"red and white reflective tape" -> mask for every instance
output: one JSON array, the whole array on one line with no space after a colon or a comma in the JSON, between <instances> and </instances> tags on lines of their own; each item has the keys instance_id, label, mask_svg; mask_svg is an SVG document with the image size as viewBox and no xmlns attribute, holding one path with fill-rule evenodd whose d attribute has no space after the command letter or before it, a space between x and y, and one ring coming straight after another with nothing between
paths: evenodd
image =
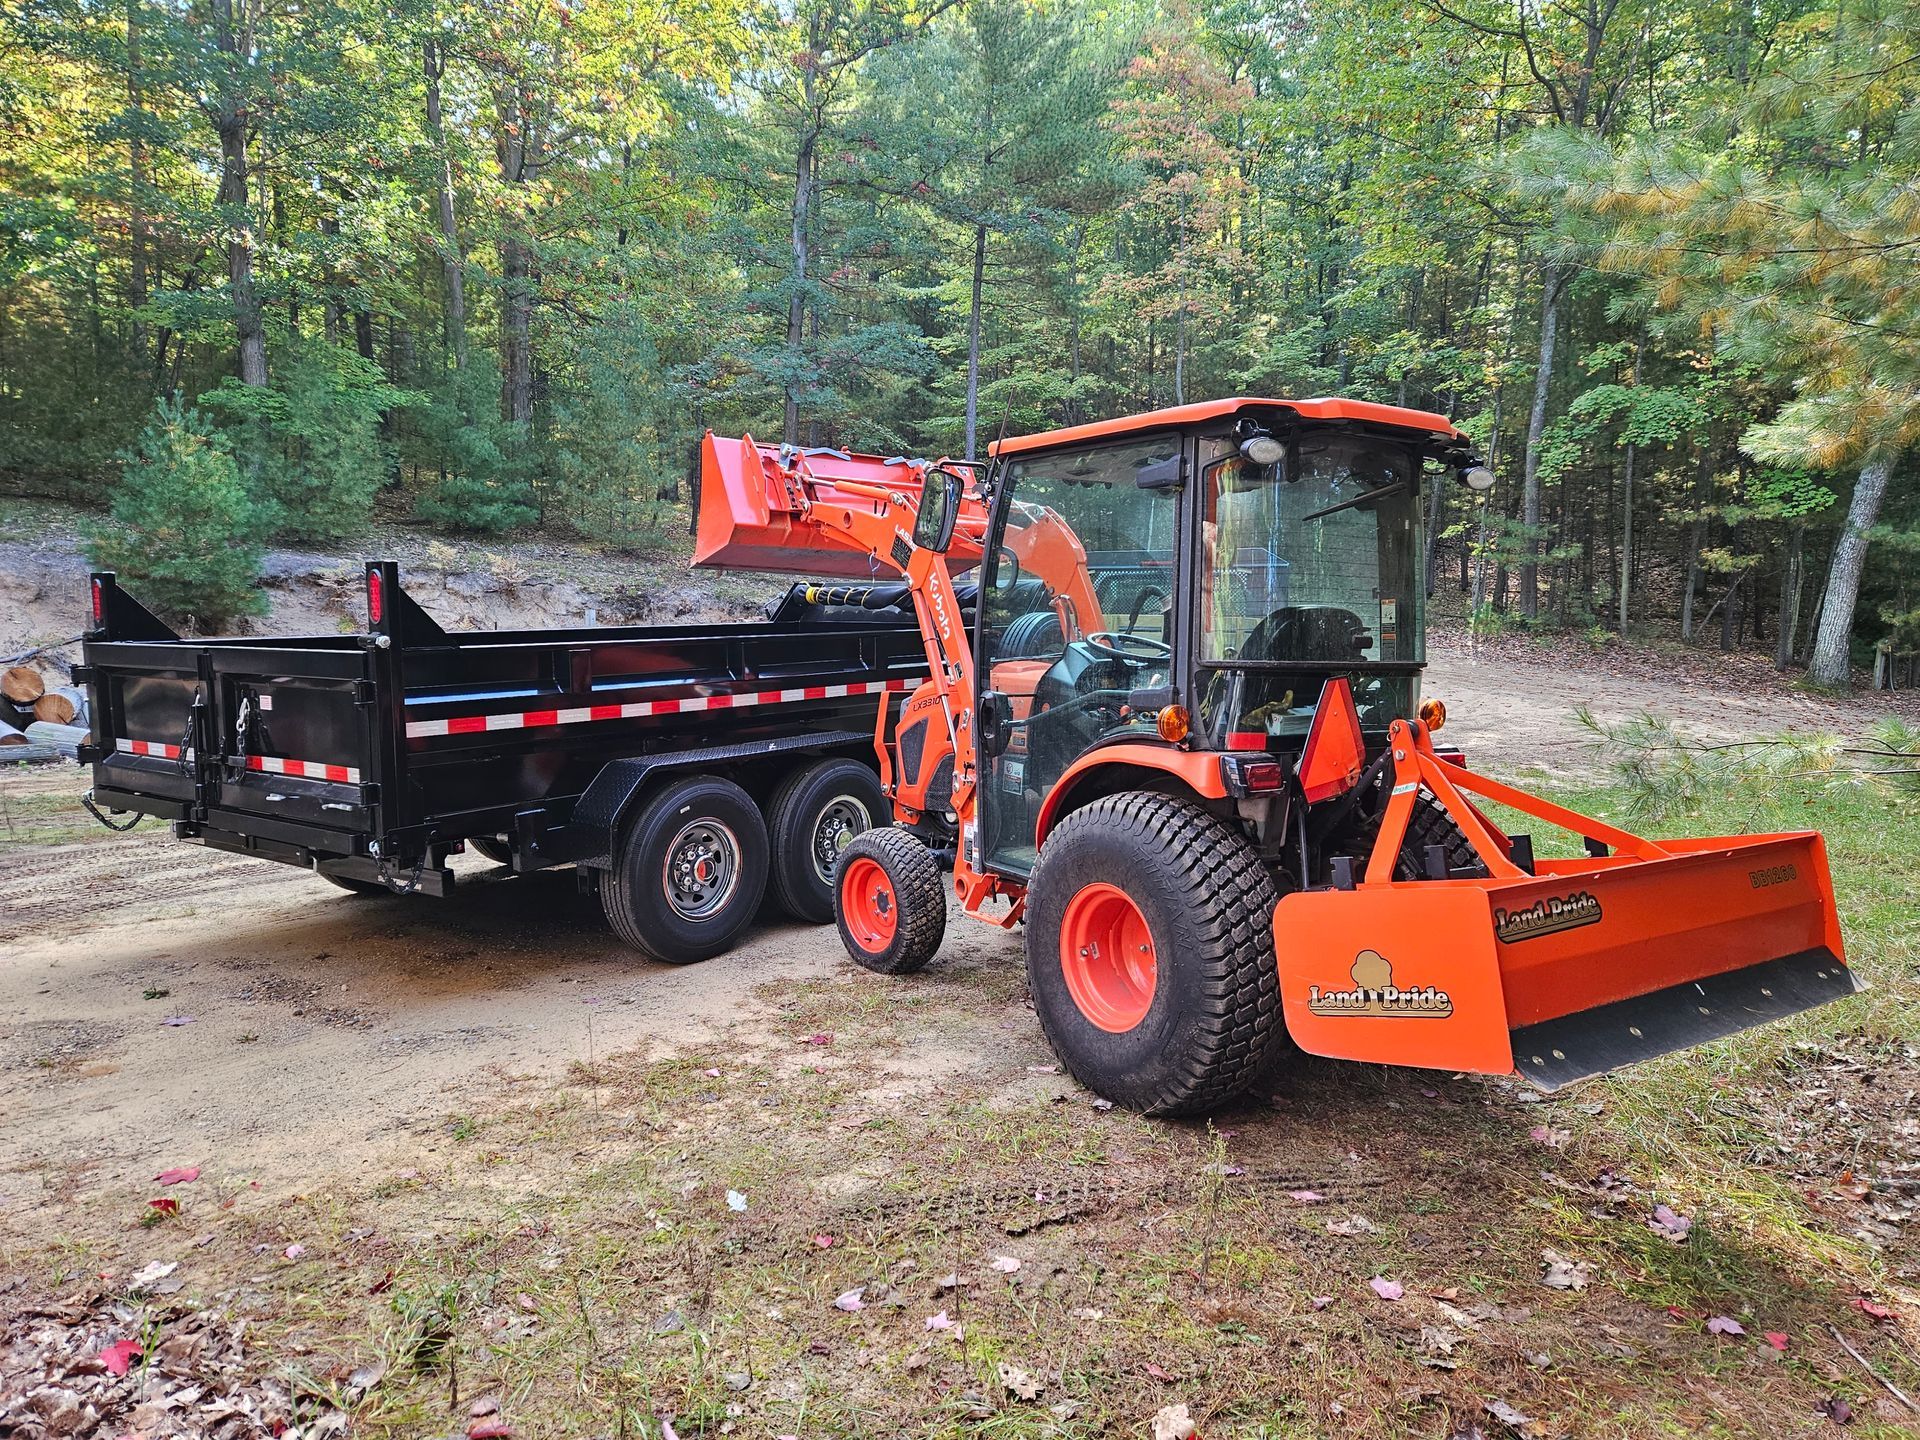
<instances>
[{"instance_id":1,"label":"red and white reflective tape","mask_svg":"<svg viewBox=\"0 0 1920 1440\"><path fill-rule=\"evenodd\" d=\"M182 758L183 752L179 746L162 743L116 738L116 747L118 751L135 755L157 758L176 759ZM188 757L193 753L191 749L184 752Z\"/></svg>"},{"instance_id":2,"label":"red and white reflective tape","mask_svg":"<svg viewBox=\"0 0 1920 1440\"><path fill-rule=\"evenodd\" d=\"M245 767L249 770L265 773L341 783L360 783L361 774L358 768L275 757L249 755L244 757Z\"/></svg>"},{"instance_id":3,"label":"red and white reflective tape","mask_svg":"<svg viewBox=\"0 0 1920 1440\"><path fill-rule=\"evenodd\" d=\"M920 683L918 679L894 679L889 681L798 687L751 692L739 692L674 699L408 721L405 734L411 739L594 722L737 709L772 704L795 703L906 691Z\"/></svg>"}]
</instances>

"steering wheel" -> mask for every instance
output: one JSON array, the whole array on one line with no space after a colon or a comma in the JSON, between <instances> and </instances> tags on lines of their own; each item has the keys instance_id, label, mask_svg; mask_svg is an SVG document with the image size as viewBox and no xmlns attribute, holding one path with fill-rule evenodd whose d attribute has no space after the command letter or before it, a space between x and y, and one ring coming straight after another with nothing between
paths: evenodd
<instances>
[{"instance_id":1,"label":"steering wheel","mask_svg":"<svg viewBox=\"0 0 1920 1440\"><path fill-rule=\"evenodd\" d=\"M1095 630L1083 635L1080 643L1102 657L1126 663L1138 663L1167 658L1172 655L1172 647L1163 641L1149 636L1103 630Z\"/></svg>"},{"instance_id":2,"label":"steering wheel","mask_svg":"<svg viewBox=\"0 0 1920 1440\"><path fill-rule=\"evenodd\" d=\"M1138 623L1150 596L1164 601L1167 597L1166 592L1157 586L1148 585L1140 591L1129 614L1127 629L1130 634Z\"/></svg>"}]
</instances>

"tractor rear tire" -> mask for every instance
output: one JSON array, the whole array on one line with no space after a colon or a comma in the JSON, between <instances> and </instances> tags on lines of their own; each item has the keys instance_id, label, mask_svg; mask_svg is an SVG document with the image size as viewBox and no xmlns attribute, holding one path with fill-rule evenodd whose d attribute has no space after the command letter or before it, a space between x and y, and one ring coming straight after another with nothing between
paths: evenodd
<instances>
[{"instance_id":1,"label":"tractor rear tire","mask_svg":"<svg viewBox=\"0 0 1920 1440\"><path fill-rule=\"evenodd\" d=\"M731 948L753 921L767 886L768 840L764 819L752 798L738 786L719 776L695 775L670 782L648 799L623 831L600 887L603 911L619 939L650 957L677 965L706 960Z\"/></svg>"},{"instance_id":2,"label":"tractor rear tire","mask_svg":"<svg viewBox=\"0 0 1920 1440\"><path fill-rule=\"evenodd\" d=\"M853 839L841 853L835 873L835 918L841 939L851 959L876 973L900 975L921 971L939 949L947 923L947 874L938 860L916 836L900 828L871 829Z\"/></svg>"},{"instance_id":3,"label":"tractor rear tire","mask_svg":"<svg viewBox=\"0 0 1920 1440\"><path fill-rule=\"evenodd\" d=\"M771 845L770 888L781 908L795 919L815 925L834 921L834 867L840 853L860 834L887 823L889 812L878 778L871 766L849 759L829 759L804 768L782 781L766 806Z\"/></svg>"},{"instance_id":4,"label":"tractor rear tire","mask_svg":"<svg viewBox=\"0 0 1920 1440\"><path fill-rule=\"evenodd\" d=\"M1282 1018L1272 925L1278 897L1273 878L1248 840L1195 803L1153 792L1125 792L1098 799L1069 815L1045 841L1028 889L1027 968L1035 1008L1054 1053L1077 1080L1116 1103L1158 1117L1203 1113L1235 1097L1291 1046Z\"/></svg>"}]
</instances>

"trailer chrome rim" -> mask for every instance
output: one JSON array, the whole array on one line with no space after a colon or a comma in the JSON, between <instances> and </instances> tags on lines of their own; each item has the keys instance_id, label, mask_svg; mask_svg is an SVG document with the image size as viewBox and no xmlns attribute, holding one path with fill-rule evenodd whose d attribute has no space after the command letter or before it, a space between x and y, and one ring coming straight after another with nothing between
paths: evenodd
<instances>
[{"instance_id":1,"label":"trailer chrome rim","mask_svg":"<svg viewBox=\"0 0 1920 1440\"><path fill-rule=\"evenodd\" d=\"M1062 920L1059 946L1063 977L1074 1004L1088 1021L1107 1033L1125 1033L1135 1028L1148 1016L1157 986L1156 952L1146 918L1130 895L1112 884L1097 882L1081 888L1068 902Z\"/></svg>"},{"instance_id":2,"label":"trailer chrome rim","mask_svg":"<svg viewBox=\"0 0 1920 1440\"><path fill-rule=\"evenodd\" d=\"M831 884L839 857L856 836L873 827L872 817L866 806L853 796L842 795L832 798L821 811L816 821L811 848L812 861L818 877L823 883Z\"/></svg>"},{"instance_id":3,"label":"trailer chrome rim","mask_svg":"<svg viewBox=\"0 0 1920 1440\"><path fill-rule=\"evenodd\" d=\"M736 835L728 826L709 817L689 821L677 832L667 848L663 887L669 907L680 917L693 922L708 919L725 906L737 887L740 871L740 847Z\"/></svg>"},{"instance_id":4,"label":"trailer chrome rim","mask_svg":"<svg viewBox=\"0 0 1920 1440\"><path fill-rule=\"evenodd\" d=\"M858 945L867 953L880 954L892 942L898 926L898 904L893 884L884 867L874 859L862 855L849 864L840 881L841 914L848 931Z\"/></svg>"}]
</instances>

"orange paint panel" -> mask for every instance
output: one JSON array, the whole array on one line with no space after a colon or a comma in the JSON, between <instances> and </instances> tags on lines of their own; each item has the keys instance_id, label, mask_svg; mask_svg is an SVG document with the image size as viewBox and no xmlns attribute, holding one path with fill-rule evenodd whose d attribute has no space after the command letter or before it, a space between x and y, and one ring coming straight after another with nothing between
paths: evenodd
<instances>
[{"instance_id":1,"label":"orange paint panel","mask_svg":"<svg viewBox=\"0 0 1920 1440\"><path fill-rule=\"evenodd\" d=\"M1493 1074L1508 1074L1513 1067L1505 999L1484 890L1475 885L1432 884L1295 892L1280 899L1273 922L1284 1018L1291 1037L1310 1054L1372 1062Z\"/></svg>"},{"instance_id":2,"label":"orange paint panel","mask_svg":"<svg viewBox=\"0 0 1920 1440\"><path fill-rule=\"evenodd\" d=\"M991 455L1004 456L1161 429L1186 426L1232 415L1246 408L1283 408L1307 419L1360 421L1452 437L1459 434L1445 417L1436 413L1362 401L1323 398L1296 400L1238 397L1174 407L1020 437L1011 437L990 446Z\"/></svg>"},{"instance_id":3,"label":"orange paint panel","mask_svg":"<svg viewBox=\"0 0 1920 1440\"><path fill-rule=\"evenodd\" d=\"M1217 753L1185 751L1171 746L1142 743L1121 743L1094 749L1073 762L1049 791L1036 822L1036 841L1045 839L1077 781L1098 768L1121 765L1158 770L1175 775L1196 794L1206 798L1222 798L1227 794Z\"/></svg>"}]
</instances>

